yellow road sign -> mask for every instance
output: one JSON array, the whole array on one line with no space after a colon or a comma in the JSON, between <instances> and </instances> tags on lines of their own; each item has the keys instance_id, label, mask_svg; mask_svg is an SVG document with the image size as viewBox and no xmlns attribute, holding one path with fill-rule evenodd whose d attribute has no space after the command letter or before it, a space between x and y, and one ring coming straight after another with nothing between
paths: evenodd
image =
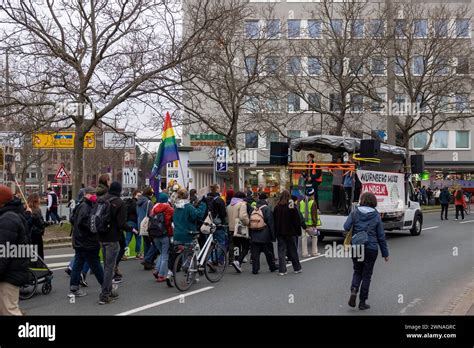
<instances>
[{"instance_id":1,"label":"yellow road sign","mask_svg":"<svg viewBox=\"0 0 474 348\"><path fill-rule=\"evenodd\" d=\"M74 149L75 132L57 132L55 133L37 133L33 134L32 140L32 144L33 148L44 149ZM96 149L96 140L94 132L87 132L84 141L84 149Z\"/></svg>"}]
</instances>

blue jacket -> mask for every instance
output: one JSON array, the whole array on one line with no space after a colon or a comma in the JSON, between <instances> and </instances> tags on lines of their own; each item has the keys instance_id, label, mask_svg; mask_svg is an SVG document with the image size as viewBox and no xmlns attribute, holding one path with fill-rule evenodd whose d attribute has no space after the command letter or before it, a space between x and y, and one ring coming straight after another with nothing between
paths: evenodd
<instances>
[{"instance_id":1,"label":"blue jacket","mask_svg":"<svg viewBox=\"0 0 474 348\"><path fill-rule=\"evenodd\" d=\"M353 178L349 173L344 176L343 185L343 187L347 188L351 188L353 185Z\"/></svg>"},{"instance_id":2,"label":"blue jacket","mask_svg":"<svg viewBox=\"0 0 474 348\"><path fill-rule=\"evenodd\" d=\"M383 257L388 257L389 253L382 222L379 214L374 208L364 206L363 207L359 207L349 215L344 225L344 230L349 231L354 223L353 234L354 235L361 231L367 231L369 234L369 242L365 248L377 251L379 246ZM373 233L374 229L368 230L369 224L375 224L375 233Z\"/></svg>"},{"instance_id":3,"label":"blue jacket","mask_svg":"<svg viewBox=\"0 0 474 348\"><path fill-rule=\"evenodd\" d=\"M150 214L149 213L153 207L153 204L149 198L145 196L142 196L138 198L136 210L137 212L137 220L138 228L139 228L141 223L146 216ZM148 212L147 210L148 207Z\"/></svg>"},{"instance_id":4,"label":"blue jacket","mask_svg":"<svg viewBox=\"0 0 474 348\"><path fill-rule=\"evenodd\" d=\"M189 232L198 230L197 225L198 220L204 220L204 216L207 208L205 203L201 202L197 208L196 208L187 200L178 199L175 204L175 208L173 218L174 227L173 240L173 244L188 244L192 243L193 239Z\"/></svg>"},{"instance_id":5,"label":"blue jacket","mask_svg":"<svg viewBox=\"0 0 474 348\"><path fill-rule=\"evenodd\" d=\"M447 189L443 189L440 194L439 198L440 202L440 204L449 204L450 202L450 194L448 190Z\"/></svg>"}]
</instances>

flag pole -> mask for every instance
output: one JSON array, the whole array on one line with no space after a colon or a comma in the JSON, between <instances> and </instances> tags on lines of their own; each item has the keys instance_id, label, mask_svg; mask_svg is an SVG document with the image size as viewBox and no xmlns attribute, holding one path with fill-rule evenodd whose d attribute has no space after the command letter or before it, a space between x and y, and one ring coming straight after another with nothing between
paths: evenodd
<instances>
[{"instance_id":1,"label":"flag pole","mask_svg":"<svg viewBox=\"0 0 474 348\"><path fill-rule=\"evenodd\" d=\"M186 179L188 178L185 177L183 168L181 164L181 158L179 161L179 165L181 172L181 174L183 178L183 184L185 184L186 190L189 190L189 183Z\"/></svg>"}]
</instances>

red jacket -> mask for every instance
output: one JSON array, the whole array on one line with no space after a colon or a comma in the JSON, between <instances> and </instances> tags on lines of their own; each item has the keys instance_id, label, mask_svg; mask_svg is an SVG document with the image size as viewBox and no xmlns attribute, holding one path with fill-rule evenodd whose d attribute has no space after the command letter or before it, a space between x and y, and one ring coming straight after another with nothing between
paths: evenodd
<instances>
[{"instance_id":1,"label":"red jacket","mask_svg":"<svg viewBox=\"0 0 474 348\"><path fill-rule=\"evenodd\" d=\"M454 194L455 201L455 205L460 205L464 206L465 209L467 207L467 203L466 203L464 194L463 194L461 199L457 199L456 196L458 191L455 191Z\"/></svg>"},{"instance_id":2,"label":"red jacket","mask_svg":"<svg viewBox=\"0 0 474 348\"><path fill-rule=\"evenodd\" d=\"M168 203L157 203L152 209L151 215L153 216L158 214L160 213L164 213L165 217L165 222L169 237L172 237L173 235L172 222L174 210Z\"/></svg>"}]
</instances>

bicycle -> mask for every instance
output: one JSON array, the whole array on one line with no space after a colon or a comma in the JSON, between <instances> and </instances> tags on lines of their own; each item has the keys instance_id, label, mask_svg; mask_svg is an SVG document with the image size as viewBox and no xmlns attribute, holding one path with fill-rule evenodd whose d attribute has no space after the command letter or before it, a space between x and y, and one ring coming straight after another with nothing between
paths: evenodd
<instances>
[{"instance_id":1,"label":"bicycle","mask_svg":"<svg viewBox=\"0 0 474 348\"><path fill-rule=\"evenodd\" d=\"M177 256L173 266L173 276L174 284L179 291L187 291L195 282L197 275L203 275L212 283L220 281L224 275L228 265L228 253L212 236L215 230L212 230L201 250L197 239L199 235L198 231L189 232L193 237L193 242L187 246L182 246L178 256Z\"/></svg>"}]
</instances>

